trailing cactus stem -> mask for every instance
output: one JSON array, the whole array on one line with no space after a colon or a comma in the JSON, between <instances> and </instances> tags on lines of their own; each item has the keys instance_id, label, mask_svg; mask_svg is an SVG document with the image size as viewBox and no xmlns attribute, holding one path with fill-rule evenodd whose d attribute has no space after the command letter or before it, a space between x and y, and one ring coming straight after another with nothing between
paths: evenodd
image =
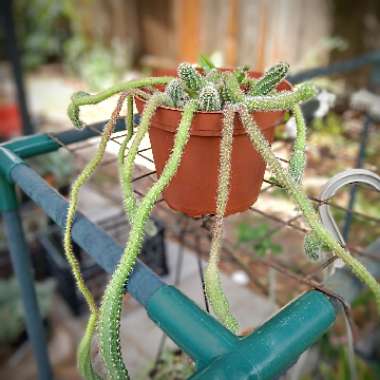
<instances>
[{"instance_id":1,"label":"trailing cactus stem","mask_svg":"<svg viewBox=\"0 0 380 380\"><path fill-rule=\"evenodd\" d=\"M128 379L128 373L122 359L119 334L122 303L122 299L126 282L127 282L130 274L134 267L138 253L140 252L143 241L145 223L155 203L162 192L167 186L175 174L181 161L184 149L189 138L189 133L194 113L198 105L191 99L183 111L183 115L176 134L172 152L158 180L149 190L143 199L135 214L134 219L127 244L125 248L124 253L105 291L100 310L100 314L98 327L99 331L100 351L110 379Z\"/></svg>"},{"instance_id":2,"label":"trailing cactus stem","mask_svg":"<svg viewBox=\"0 0 380 380\"><path fill-rule=\"evenodd\" d=\"M288 110L292 109L295 105L308 100L313 97L317 94L317 90L315 86L308 83L304 83L299 85L295 86L293 91L283 91L274 96L269 95L263 96L247 96L245 103L248 105L249 111L279 111Z\"/></svg>"},{"instance_id":3,"label":"trailing cactus stem","mask_svg":"<svg viewBox=\"0 0 380 380\"><path fill-rule=\"evenodd\" d=\"M306 127L301 108L298 104L293 107L293 112L295 119L297 131L296 138L294 145L293 151L290 157L289 162L289 173L292 177L296 183L301 183L304 175L304 171L306 166Z\"/></svg>"},{"instance_id":4,"label":"trailing cactus stem","mask_svg":"<svg viewBox=\"0 0 380 380\"><path fill-rule=\"evenodd\" d=\"M135 89L157 85L163 85L168 83L175 78L171 77L150 77L141 79L129 81L125 83L121 83L107 89L98 93L93 95L83 92L78 92L73 94L71 98L71 102L69 105L67 113L70 119L76 128L82 128L83 124L80 120L80 107L87 105L93 105L97 104L114 95L120 93Z\"/></svg>"},{"instance_id":5,"label":"trailing cactus stem","mask_svg":"<svg viewBox=\"0 0 380 380\"><path fill-rule=\"evenodd\" d=\"M107 143L111 135L122 107L126 94L122 94L119 99L116 107L109 122L105 126L98 149L95 155L85 167L80 175L75 181L71 189L69 207L67 213L63 244L66 258L69 263L75 279L77 287L85 299L91 313L85 333L79 346L77 356L79 368L82 376L86 379L92 380L100 378L96 374L92 367L91 360L91 345L92 339L95 329L98 311L95 301L90 291L86 285L80 271L80 265L74 253L71 238L71 233L77 208L79 192L81 188L93 174L100 163L104 155Z\"/></svg>"},{"instance_id":6,"label":"trailing cactus stem","mask_svg":"<svg viewBox=\"0 0 380 380\"><path fill-rule=\"evenodd\" d=\"M245 98L244 94L240 87L240 84L237 79L233 73L227 73L225 76L225 89L224 91L228 94L226 100L236 103L244 102Z\"/></svg>"},{"instance_id":7,"label":"trailing cactus stem","mask_svg":"<svg viewBox=\"0 0 380 380\"><path fill-rule=\"evenodd\" d=\"M372 275L368 271L363 264L357 260L336 241L320 222L317 214L312 204L300 186L294 181L292 177L288 175L274 155L267 141L253 121L249 112L245 105L241 105L239 113L243 124L253 145L267 163L280 185L284 187L300 209L306 221L315 235L321 242L325 246L344 261L344 262L361 281L373 292L379 313L380 313L380 285Z\"/></svg>"},{"instance_id":8,"label":"trailing cactus stem","mask_svg":"<svg viewBox=\"0 0 380 380\"><path fill-rule=\"evenodd\" d=\"M125 118L125 121L127 133L120 147L118 154L118 168L119 178L121 186L123 193L123 198L125 199L131 195L126 191L127 186L124 182L124 175L123 171L125 158L125 153L127 146L133 135L133 95L128 95L127 100L127 114ZM132 214L129 213L129 209L125 208L126 214L130 223L132 220Z\"/></svg>"},{"instance_id":9,"label":"trailing cactus stem","mask_svg":"<svg viewBox=\"0 0 380 380\"><path fill-rule=\"evenodd\" d=\"M222 138L220 146L220 163L218 179L218 185L216 214L211 245L209 262L205 272L205 288L207 297L218 320L226 326L230 330L235 333L240 329L237 321L230 311L230 307L227 299L223 291L218 266L220 258L220 249L223 236L223 219L225 212L229 194L229 188L231 168L231 158L233 134L235 112L231 105L227 105L224 114L224 124L222 132Z\"/></svg>"},{"instance_id":10,"label":"trailing cactus stem","mask_svg":"<svg viewBox=\"0 0 380 380\"><path fill-rule=\"evenodd\" d=\"M255 96L266 95L270 93L286 76L288 72L289 68L288 64L284 62L280 62L280 63L274 66L267 70L263 77L257 81L257 82L250 92L250 95Z\"/></svg>"},{"instance_id":11,"label":"trailing cactus stem","mask_svg":"<svg viewBox=\"0 0 380 380\"><path fill-rule=\"evenodd\" d=\"M130 222L132 224L137 207L137 203L132 186L132 173L136 156L140 145L149 128L151 120L156 110L160 105L165 104L168 98L166 94L160 92L153 95L151 97L145 106L141 120L126 158L123 162L122 168L118 169L121 171L121 184L124 197L124 208Z\"/></svg>"}]
</instances>

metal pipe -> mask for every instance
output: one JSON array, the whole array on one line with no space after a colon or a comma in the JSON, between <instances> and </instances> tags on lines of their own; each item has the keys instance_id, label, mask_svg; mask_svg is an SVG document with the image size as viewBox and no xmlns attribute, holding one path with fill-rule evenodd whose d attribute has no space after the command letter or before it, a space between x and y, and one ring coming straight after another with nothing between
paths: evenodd
<instances>
[{"instance_id":1,"label":"metal pipe","mask_svg":"<svg viewBox=\"0 0 380 380\"><path fill-rule=\"evenodd\" d=\"M23 230L18 210L15 209L2 211L5 233L14 271L19 284L24 309L25 321L29 340L36 360L38 376L39 380L49 380L53 378L47 350L46 340L44 328L39 310L34 284L34 280L31 271L31 264L28 249Z\"/></svg>"},{"instance_id":2,"label":"metal pipe","mask_svg":"<svg viewBox=\"0 0 380 380\"><path fill-rule=\"evenodd\" d=\"M380 50L376 50L363 55L352 59L334 63L324 67L315 68L303 71L289 76L288 79L291 83L297 83L317 77L330 75L339 74L357 69L363 66L376 63L380 61Z\"/></svg>"},{"instance_id":3,"label":"metal pipe","mask_svg":"<svg viewBox=\"0 0 380 380\"><path fill-rule=\"evenodd\" d=\"M18 45L16 36L14 19L12 9L12 0L4 0L0 2L1 6L0 13L1 24L4 26L5 44L8 57L11 63L17 94L18 105L20 110L23 127L23 131L24 135L30 135L35 131L28 111L25 89Z\"/></svg>"},{"instance_id":4,"label":"metal pipe","mask_svg":"<svg viewBox=\"0 0 380 380\"><path fill-rule=\"evenodd\" d=\"M125 289L139 302L149 310L149 314L153 321L159 325L184 351L189 353L197 363L204 365L209 358L221 355L226 351L226 344L229 348L236 338L211 317L180 292L170 287L165 283L144 264L138 260ZM18 161L14 163L8 176L38 205L42 208L51 219L63 229L66 221L66 212L68 205L67 201L58 193L46 184L42 178L24 163ZM109 273L113 272L123 252L123 248L117 244L106 232L90 222L83 214L77 213L72 230L72 238L83 249L105 270ZM191 332L183 328L183 321L188 320L191 314L192 327ZM11 159L12 155L8 150L7 160ZM203 345L204 340L214 344ZM173 321L173 312L178 316ZM164 307L165 303L172 306ZM19 158L14 157L15 162ZM5 150L0 148L1 153ZM0 153L0 163L2 162Z\"/></svg>"}]
</instances>

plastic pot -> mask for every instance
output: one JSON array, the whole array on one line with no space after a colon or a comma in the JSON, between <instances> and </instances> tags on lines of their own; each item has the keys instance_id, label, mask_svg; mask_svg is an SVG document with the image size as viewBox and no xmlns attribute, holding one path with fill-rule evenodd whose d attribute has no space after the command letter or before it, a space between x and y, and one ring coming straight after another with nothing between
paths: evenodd
<instances>
[{"instance_id":1,"label":"plastic pot","mask_svg":"<svg viewBox=\"0 0 380 380\"><path fill-rule=\"evenodd\" d=\"M22 125L20 113L17 104L0 104L0 139L4 139L4 140L12 138L21 135L22 129Z\"/></svg>"},{"instance_id":2,"label":"plastic pot","mask_svg":"<svg viewBox=\"0 0 380 380\"><path fill-rule=\"evenodd\" d=\"M219 151L223 121L223 112L196 112L193 119L190 134L190 138L184 152L183 158L176 174L163 194L165 200L171 208L193 217L197 217L209 214L215 214L219 165ZM227 204L226 215L244 211L248 209L257 199L263 181L266 165L252 145L237 114L235 120L232 154L230 190L229 199ZM176 109L160 106L154 114L149 131L149 135L157 174L160 175L172 149L175 134L182 116L182 112ZM264 135L270 143L273 141L276 124L283 118L283 112L253 112L252 115ZM138 111L142 114L146 101L136 96L136 104ZM278 85L278 90L288 90L292 87L288 82L284 81ZM262 74L251 71L250 76L257 77Z\"/></svg>"}]
</instances>

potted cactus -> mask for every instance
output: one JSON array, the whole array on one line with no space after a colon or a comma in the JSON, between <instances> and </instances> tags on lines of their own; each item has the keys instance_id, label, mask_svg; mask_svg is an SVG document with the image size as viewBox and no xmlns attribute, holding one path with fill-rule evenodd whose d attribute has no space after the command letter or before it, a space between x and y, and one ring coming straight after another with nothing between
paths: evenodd
<instances>
[{"instance_id":1,"label":"potted cactus","mask_svg":"<svg viewBox=\"0 0 380 380\"><path fill-rule=\"evenodd\" d=\"M300 104L317 94L313 84L305 83L292 87L284 80L289 67L284 62L276 65L263 74L252 72L246 67L230 70L216 69L209 61L199 70L187 63L179 64L177 77L155 77L136 80L121 84L95 95L80 92L73 95L68 114L76 128L82 127L79 115L81 106L98 103L115 94L120 94L119 100L110 120L105 127L96 153L72 185L64 241L65 252L79 288L86 300L91 312L86 331L78 350L78 362L81 375L87 379L100 379L91 364L90 349L94 332L98 332L100 351L109 379L128 379L128 373L122 359L119 335L121 311L124 288L141 249L144 233L151 233L154 228L149 221L149 215L158 197L163 193L169 206L193 216L216 214L208 266L205 275L206 292L214 314L226 327L235 333L239 331L238 323L232 314L222 288L218 270L219 254L223 232L223 219L225 215L244 210L254 202L261 184L266 163L281 185L302 212L311 230L305 239L305 251L312 259L317 259L322 246L339 256L373 292L380 311L380 286L367 270L324 229L312 205L301 187L302 178L305 165L305 127ZM124 253L105 291L99 309L84 282L72 249L71 230L77 206L79 190L94 172L101 161L123 103L127 103L126 134L119 151L119 174L126 214L131 224L131 229ZM132 172L139 145L149 130L158 176L157 180L140 201L135 198L132 187ZM297 126L297 135L287 170L282 166L270 148L274 126L285 110L294 113ZM142 114L139 125L133 134L133 100ZM127 151L127 144L133 138L131 145Z\"/></svg>"}]
</instances>

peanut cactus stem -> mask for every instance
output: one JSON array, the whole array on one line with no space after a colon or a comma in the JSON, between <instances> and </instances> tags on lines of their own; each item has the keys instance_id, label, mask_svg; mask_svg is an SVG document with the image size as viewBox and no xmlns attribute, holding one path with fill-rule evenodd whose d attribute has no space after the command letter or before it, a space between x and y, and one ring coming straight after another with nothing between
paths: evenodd
<instances>
[{"instance_id":1,"label":"peanut cactus stem","mask_svg":"<svg viewBox=\"0 0 380 380\"><path fill-rule=\"evenodd\" d=\"M230 185L231 161L232 145L234 124L235 112L232 105L228 104L225 108L224 117L224 126L222 130L222 138L220 146L220 157L218 181L216 215L211 245L209 262L205 272L205 288L207 297L218 320L226 326L230 330L235 333L240 329L237 321L230 311L230 307L227 299L223 291L218 266L220 258L220 250L223 237L223 220L229 195Z\"/></svg>"},{"instance_id":2,"label":"peanut cactus stem","mask_svg":"<svg viewBox=\"0 0 380 380\"><path fill-rule=\"evenodd\" d=\"M212 83L208 83L203 87L202 88L199 93L199 108L200 110L209 112L212 111L219 111L221 108L221 101L218 90L215 87Z\"/></svg>"},{"instance_id":3,"label":"peanut cactus stem","mask_svg":"<svg viewBox=\"0 0 380 380\"><path fill-rule=\"evenodd\" d=\"M121 182L124 199L124 208L130 222L132 225L137 206L137 202L133 191L132 182L132 173L136 156L140 145L149 128L151 120L157 108L166 102L168 97L163 93L157 93L152 95L148 102L146 103L142 117L133 141L128 153L126 159L120 157L121 152L119 155L119 162L122 161L122 165L119 169L121 176Z\"/></svg>"},{"instance_id":4,"label":"peanut cactus stem","mask_svg":"<svg viewBox=\"0 0 380 380\"><path fill-rule=\"evenodd\" d=\"M293 107L293 112L296 124L297 133L296 135L296 139L294 143L293 151L290 157L289 164L289 173L292 177L296 183L301 183L303 178L306 165L306 127L301 108L298 104Z\"/></svg>"},{"instance_id":5,"label":"peanut cactus stem","mask_svg":"<svg viewBox=\"0 0 380 380\"><path fill-rule=\"evenodd\" d=\"M144 233L144 226L149 215L155 203L162 192L169 183L175 174L181 161L184 149L189 138L189 133L194 113L197 107L196 102L191 100L185 107L182 118L177 131L172 152L158 180L150 189L142 201L135 214L134 219L127 244L122 257L105 291L102 302L98 327L99 329L101 354L109 376L112 379L128 379L128 373L122 358L119 335L122 300L125 285L135 264L137 256L141 249Z\"/></svg>"},{"instance_id":6,"label":"peanut cactus stem","mask_svg":"<svg viewBox=\"0 0 380 380\"><path fill-rule=\"evenodd\" d=\"M95 105L116 94L130 90L142 88L157 85L161 85L169 83L174 77L150 77L137 80L133 80L128 82L118 84L106 90L102 91L97 94L92 95L81 91L73 94L71 98L71 102L69 105L67 113L70 119L76 128L80 128L83 127L83 123L80 120L80 107L87 105Z\"/></svg>"},{"instance_id":7,"label":"peanut cactus stem","mask_svg":"<svg viewBox=\"0 0 380 380\"><path fill-rule=\"evenodd\" d=\"M123 193L123 199L127 199L126 198L131 195L124 190L125 186L123 181L124 175L123 169L125 160L125 154L127 146L133 135L133 95L128 95L127 102L127 114L125 118L125 121L127 133L120 147L118 154L118 170L119 178L121 186ZM129 212L125 206L125 211L130 224L132 220L132 216Z\"/></svg>"},{"instance_id":8,"label":"peanut cactus stem","mask_svg":"<svg viewBox=\"0 0 380 380\"><path fill-rule=\"evenodd\" d=\"M288 72L289 68L288 64L284 62L280 62L279 64L273 66L266 71L263 77L256 82L255 85L250 92L250 95L256 96L265 95L269 94L286 76Z\"/></svg>"},{"instance_id":9,"label":"peanut cactus stem","mask_svg":"<svg viewBox=\"0 0 380 380\"><path fill-rule=\"evenodd\" d=\"M65 229L63 242L65 254L70 266L78 288L85 299L91 313L85 333L79 345L77 355L78 365L81 375L87 380L100 379L93 369L91 362L91 344L93 335L95 331L98 311L95 301L90 291L87 287L80 271L80 265L74 253L71 238L71 232L78 203L79 192L82 187L93 174L100 163L104 155L106 147L116 123L117 118L121 110L126 94L121 94L119 100L110 120L105 127L101 139L98 149L95 155L85 167L80 175L75 181L71 189L69 207L67 212Z\"/></svg>"},{"instance_id":10,"label":"peanut cactus stem","mask_svg":"<svg viewBox=\"0 0 380 380\"><path fill-rule=\"evenodd\" d=\"M254 123L246 106L242 105L239 111L242 122L247 131L249 137L253 145L267 163L279 183L287 190L289 195L295 202L302 212L306 221L312 230L313 234L320 240L322 244L343 260L356 276L373 292L379 313L380 313L380 285L364 266L339 244L323 226L320 222L317 214L312 204L302 189L282 167L270 148L269 144L258 128Z\"/></svg>"},{"instance_id":11,"label":"peanut cactus stem","mask_svg":"<svg viewBox=\"0 0 380 380\"><path fill-rule=\"evenodd\" d=\"M250 111L279 111L288 110L292 109L295 105L308 100L315 96L317 93L316 87L308 83L304 83L297 86L295 86L293 91L283 91L274 96L269 95L263 96L247 96L245 101Z\"/></svg>"}]
</instances>

